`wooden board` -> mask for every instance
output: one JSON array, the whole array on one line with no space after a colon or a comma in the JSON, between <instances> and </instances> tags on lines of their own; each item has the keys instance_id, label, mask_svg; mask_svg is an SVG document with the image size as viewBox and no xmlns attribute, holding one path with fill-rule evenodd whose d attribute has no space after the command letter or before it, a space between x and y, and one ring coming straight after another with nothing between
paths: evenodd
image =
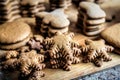
<instances>
[{"instance_id":1,"label":"wooden board","mask_svg":"<svg viewBox=\"0 0 120 80\"><path fill-rule=\"evenodd\" d=\"M68 80L82 76L93 73L103 70L107 68L109 68L113 67L117 65L120 65L120 56L115 54L110 55L112 56L113 60L109 62L105 63L107 62L104 62L102 67L96 67L91 63L86 63L88 64L84 63L81 63L76 65L72 65L72 67L71 71L64 71L60 69L46 69L44 70L46 74L46 76L42 79L47 80Z\"/></svg>"}]
</instances>

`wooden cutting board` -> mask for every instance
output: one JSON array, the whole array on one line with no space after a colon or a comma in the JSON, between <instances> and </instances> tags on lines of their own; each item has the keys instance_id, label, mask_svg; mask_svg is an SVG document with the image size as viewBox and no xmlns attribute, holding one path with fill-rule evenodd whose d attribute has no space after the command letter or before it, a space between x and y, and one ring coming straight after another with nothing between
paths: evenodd
<instances>
[{"instance_id":1,"label":"wooden cutting board","mask_svg":"<svg viewBox=\"0 0 120 80\"><path fill-rule=\"evenodd\" d=\"M46 69L44 70L46 74L46 76L42 79L45 80L68 80L82 76L97 72L105 69L113 67L117 65L120 65L120 56L113 53L112 55L111 53L111 55L113 59L112 61L108 62L104 62L102 67L96 67L91 63L89 63L85 64L87 63L82 63L74 65L72 65L72 67L71 71L64 71L60 69Z\"/></svg>"}]
</instances>

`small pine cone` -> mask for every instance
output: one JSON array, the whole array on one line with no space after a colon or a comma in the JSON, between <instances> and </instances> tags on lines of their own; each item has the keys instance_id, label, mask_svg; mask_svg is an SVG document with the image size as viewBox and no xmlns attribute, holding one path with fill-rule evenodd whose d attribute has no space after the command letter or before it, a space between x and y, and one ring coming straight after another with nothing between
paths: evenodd
<instances>
[{"instance_id":1,"label":"small pine cone","mask_svg":"<svg viewBox=\"0 0 120 80\"><path fill-rule=\"evenodd\" d=\"M18 52L14 50L15 51L7 51L6 54L5 58L8 59L12 58L16 58L19 54Z\"/></svg>"}]
</instances>

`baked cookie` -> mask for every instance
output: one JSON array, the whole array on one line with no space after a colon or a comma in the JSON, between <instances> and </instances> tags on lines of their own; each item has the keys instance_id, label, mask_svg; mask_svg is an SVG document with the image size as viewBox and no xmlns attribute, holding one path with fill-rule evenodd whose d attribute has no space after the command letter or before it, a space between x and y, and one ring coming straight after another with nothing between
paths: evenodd
<instances>
[{"instance_id":1,"label":"baked cookie","mask_svg":"<svg viewBox=\"0 0 120 80\"><path fill-rule=\"evenodd\" d=\"M104 11L100 8L100 6L94 3L90 2L84 2L84 1L80 3L79 8L78 20L77 24L80 28L81 27L82 30L84 34L86 34L88 36L95 36L100 34L102 30L103 32L104 28L105 18L106 15Z\"/></svg>"},{"instance_id":2,"label":"baked cookie","mask_svg":"<svg viewBox=\"0 0 120 80\"><path fill-rule=\"evenodd\" d=\"M21 9L20 7L21 11L21 15L24 17L34 17L36 13L38 13L45 10L46 9L44 4L45 2L45 0L35 0L37 1L31 0L22 0L20 4L21 4Z\"/></svg>"},{"instance_id":3,"label":"baked cookie","mask_svg":"<svg viewBox=\"0 0 120 80\"><path fill-rule=\"evenodd\" d=\"M90 40L85 40L85 45L87 46L83 46L81 49L82 53L83 52L85 56L84 60L85 58L84 62L92 62L97 66L99 67L103 65L101 64L103 61L107 62L112 60L112 59L108 54L108 52L112 52L114 48L112 46L106 45L104 40L101 39L101 40L94 41Z\"/></svg>"},{"instance_id":4,"label":"baked cookie","mask_svg":"<svg viewBox=\"0 0 120 80\"><path fill-rule=\"evenodd\" d=\"M50 57L50 61L48 63L50 64L50 68L61 68L65 70L70 70L72 62L74 64L75 64L80 62L81 60L79 56L81 55L81 50L79 48L79 44L74 41L73 38L74 34L72 33L65 34L58 32L54 37L48 38L45 39L44 42L46 46L49 53L48 57L49 55Z\"/></svg>"},{"instance_id":5,"label":"baked cookie","mask_svg":"<svg viewBox=\"0 0 120 80\"><path fill-rule=\"evenodd\" d=\"M43 44L42 46L43 42L43 38L44 40L43 36L39 35L33 35L33 37L29 40L27 44L30 46L30 49L39 50L39 52L42 48L43 50Z\"/></svg>"},{"instance_id":6,"label":"baked cookie","mask_svg":"<svg viewBox=\"0 0 120 80\"><path fill-rule=\"evenodd\" d=\"M89 20L86 20L86 23L90 25L94 25L103 24L105 22L105 18L100 18L102 19L91 20L87 19Z\"/></svg>"},{"instance_id":7,"label":"baked cookie","mask_svg":"<svg viewBox=\"0 0 120 80\"><path fill-rule=\"evenodd\" d=\"M0 22L1 24L5 22L10 22L21 17L19 13L20 13L19 6L20 8L19 1L20 0L11 0L13 1L9 0L4 0L6 1L0 1L0 8L1 6L0 10L1 14L0 12Z\"/></svg>"},{"instance_id":8,"label":"baked cookie","mask_svg":"<svg viewBox=\"0 0 120 80\"><path fill-rule=\"evenodd\" d=\"M107 42L115 47L115 52L116 50L118 54L120 54L120 50L119 52L120 46L120 34L119 36L120 32L120 23L118 23L104 30L101 34L101 35Z\"/></svg>"},{"instance_id":9,"label":"baked cookie","mask_svg":"<svg viewBox=\"0 0 120 80\"><path fill-rule=\"evenodd\" d=\"M68 17L64 14L64 10L62 9L57 9L51 12L42 12L37 14L36 17L36 21L37 27L41 28L40 29L40 32L43 34L47 34L52 35L56 32L60 31L60 32L64 33L68 32L68 29L70 22L67 18Z\"/></svg>"},{"instance_id":10,"label":"baked cookie","mask_svg":"<svg viewBox=\"0 0 120 80\"><path fill-rule=\"evenodd\" d=\"M25 79L25 77L29 78L29 77L33 79L34 78L39 78L37 77L41 78L42 77L42 73L40 77L40 72L38 76L37 74L40 70L41 73L42 69L46 68L45 67L45 64L43 63L44 59L44 55L40 54L39 55L36 51L32 50L32 51L21 53L19 53L15 51L10 51L6 52L2 58L5 58L5 60L1 62L1 69L4 70L8 70L10 69L14 71L17 70L20 72L19 77L20 75L23 79L23 76Z\"/></svg>"},{"instance_id":11,"label":"baked cookie","mask_svg":"<svg viewBox=\"0 0 120 80\"><path fill-rule=\"evenodd\" d=\"M0 26L0 44L1 46L0 47L5 49L9 49L11 45L11 48L14 48L12 49L17 48L21 46L25 45L26 42L29 41L29 40L31 36L31 29L29 25L23 22L13 21L15 22L12 22L6 23Z\"/></svg>"},{"instance_id":12,"label":"baked cookie","mask_svg":"<svg viewBox=\"0 0 120 80\"><path fill-rule=\"evenodd\" d=\"M100 6L94 3L90 2L81 2L79 5L81 9L86 11L86 15L87 14L89 18L95 19L98 18L96 19L100 18L104 18L106 15L104 11L100 8Z\"/></svg>"},{"instance_id":13,"label":"baked cookie","mask_svg":"<svg viewBox=\"0 0 120 80\"><path fill-rule=\"evenodd\" d=\"M0 48L6 50L10 50L17 49L25 45L26 45L26 43L31 39L29 38L33 36L31 35L30 34L27 38L19 42L10 44L0 44Z\"/></svg>"}]
</instances>

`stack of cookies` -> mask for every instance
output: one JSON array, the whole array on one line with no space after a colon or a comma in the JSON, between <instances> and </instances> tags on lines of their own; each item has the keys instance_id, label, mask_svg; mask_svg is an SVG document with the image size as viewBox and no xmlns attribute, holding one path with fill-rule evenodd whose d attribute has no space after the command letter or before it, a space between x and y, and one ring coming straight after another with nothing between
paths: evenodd
<instances>
[{"instance_id":1,"label":"stack of cookies","mask_svg":"<svg viewBox=\"0 0 120 80\"><path fill-rule=\"evenodd\" d=\"M51 10L55 10L57 8L62 8L66 9L67 7L71 5L72 0L50 0L50 6Z\"/></svg>"},{"instance_id":2,"label":"stack of cookies","mask_svg":"<svg viewBox=\"0 0 120 80\"><path fill-rule=\"evenodd\" d=\"M97 4L90 2L81 2L79 6L80 7L79 12L78 19L78 23L77 23L80 28L81 28L85 35L86 34L88 36L94 36L99 34L104 28L103 26L105 26L103 24L105 21L106 14L105 13Z\"/></svg>"},{"instance_id":3,"label":"stack of cookies","mask_svg":"<svg viewBox=\"0 0 120 80\"><path fill-rule=\"evenodd\" d=\"M31 33L31 29L29 25L25 23L16 21L12 21L14 22L9 22L1 25L0 28L0 49L10 50L13 49L17 49L25 45L29 40L32 34Z\"/></svg>"},{"instance_id":4,"label":"stack of cookies","mask_svg":"<svg viewBox=\"0 0 120 80\"><path fill-rule=\"evenodd\" d=\"M5 22L10 22L18 18L20 18L20 14L18 13L20 13L19 6L19 0L0 0L0 24L4 23Z\"/></svg>"},{"instance_id":5,"label":"stack of cookies","mask_svg":"<svg viewBox=\"0 0 120 80\"><path fill-rule=\"evenodd\" d=\"M33 16L37 13L45 10L45 5L44 7L45 0L21 0L21 4L20 2L21 6L21 15L24 17L35 17Z\"/></svg>"},{"instance_id":6,"label":"stack of cookies","mask_svg":"<svg viewBox=\"0 0 120 80\"><path fill-rule=\"evenodd\" d=\"M44 35L48 35L49 37L54 36L57 32L66 33L68 32L68 30L70 22L67 18L68 17L64 14L64 10L62 9L57 9L49 13L47 12L42 12L36 15L36 21L37 27L41 28L40 29L40 32Z\"/></svg>"}]
</instances>

